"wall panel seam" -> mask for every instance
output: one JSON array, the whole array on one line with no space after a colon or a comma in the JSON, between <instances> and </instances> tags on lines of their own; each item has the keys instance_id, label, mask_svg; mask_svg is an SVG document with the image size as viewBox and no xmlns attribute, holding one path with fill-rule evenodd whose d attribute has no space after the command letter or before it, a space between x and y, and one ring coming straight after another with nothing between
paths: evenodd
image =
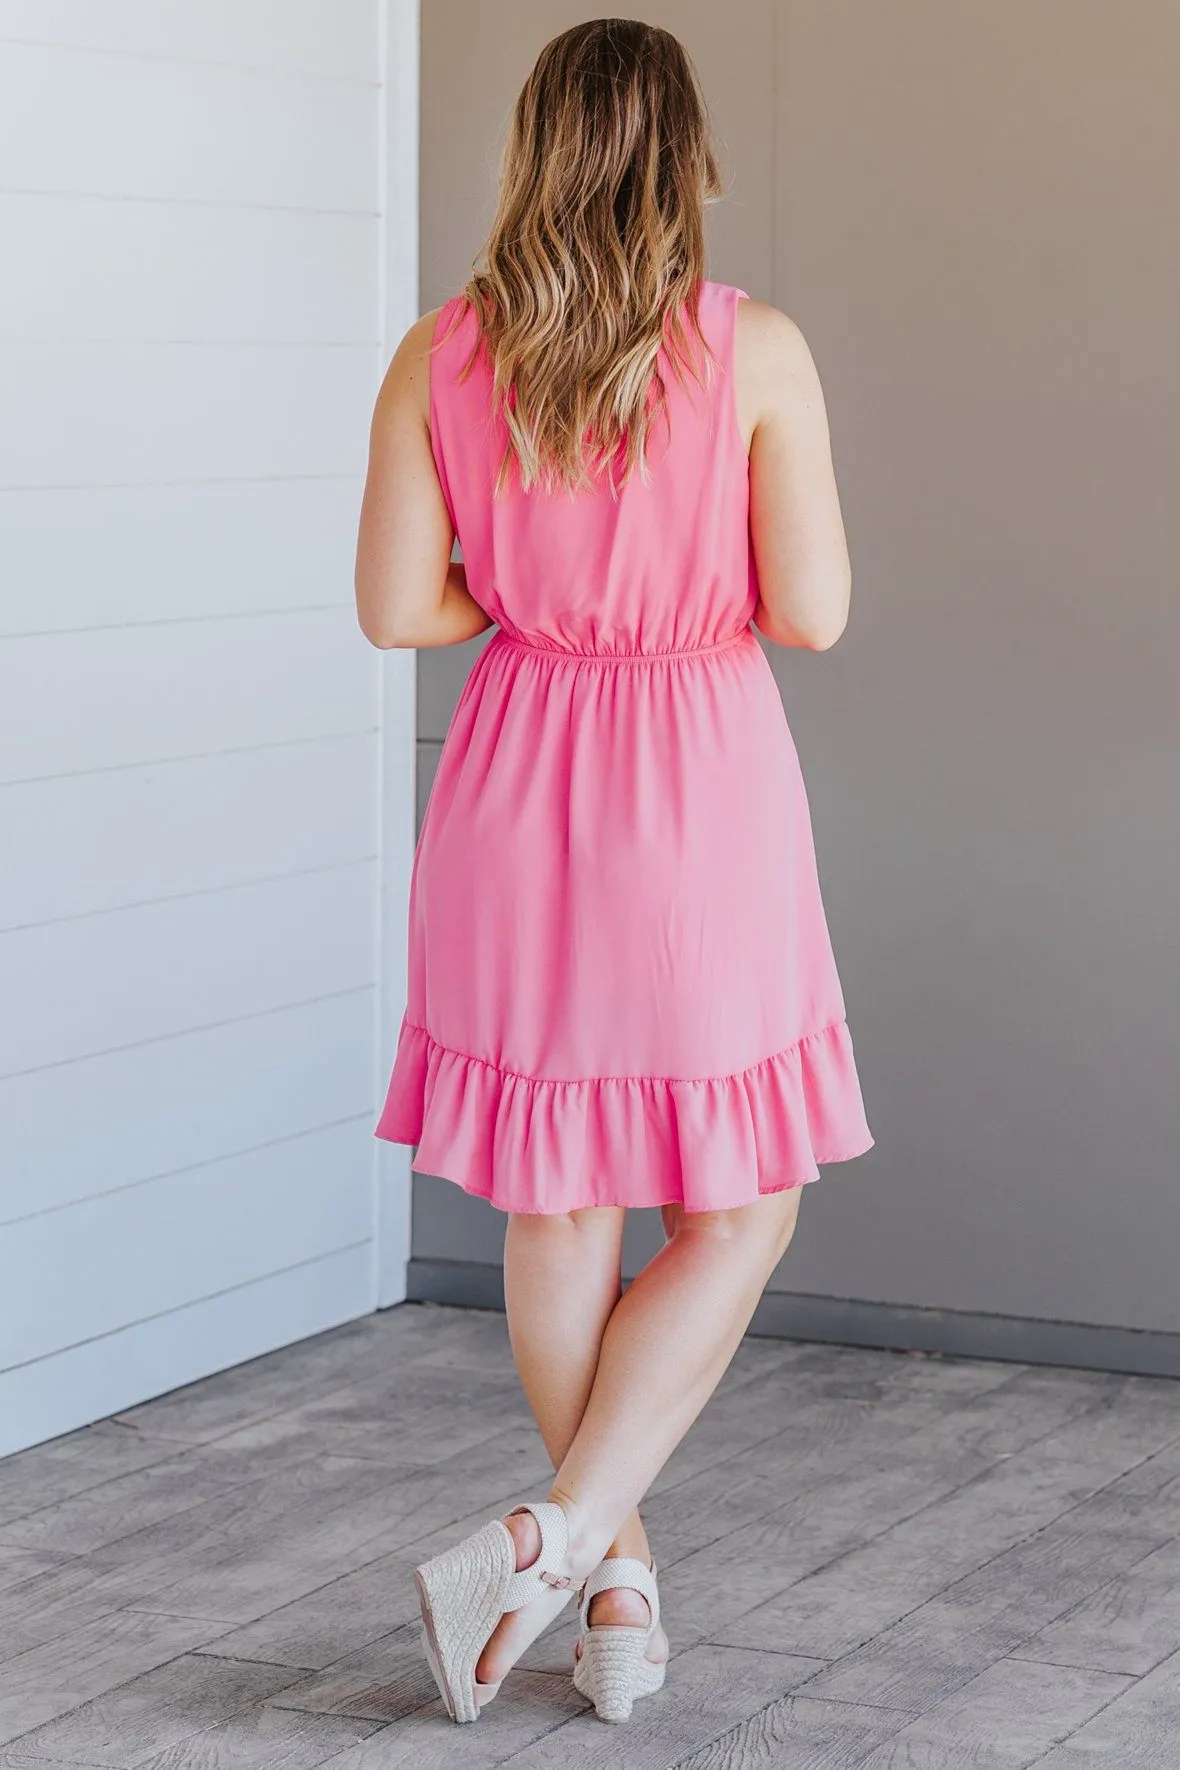
<instances>
[{"instance_id":1,"label":"wall panel seam","mask_svg":"<svg viewBox=\"0 0 1180 1770\"><path fill-rule=\"evenodd\" d=\"M348 1252L369 1247L369 1238L348 1242L326 1249L309 1259L256 1274L241 1283L220 1288L179 1304L174 1308L156 1311L102 1332L54 1349L31 1359L0 1367L0 1375L28 1369L120 1335L136 1327L199 1307L216 1299L247 1290L270 1279L313 1268L322 1262Z\"/></svg>"},{"instance_id":2,"label":"wall panel seam","mask_svg":"<svg viewBox=\"0 0 1180 1770\"><path fill-rule=\"evenodd\" d=\"M103 633L251 620L352 609L352 598L324 603L302 603L257 609L225 610L214 613L202 613L133 619L39 629L0 631L0 642L33 639L48 639L92 633Z\"/></svg>"},{"instance_id":3,"label":"wall panel seam","mask_svg":"<svg viewBox=\"0 0 1180 1770\"><path fill-rule=\"evenodd\" d=\"M375 987L372 981L338 990L324 992L308 997L301 997L245 1013L154 1034L144 1038L35 1065L26 1069L11 1071L0 1077L0 1087L6 1082L153 1046L168 1041L239 1025L270 1016L366 993Z\"/></svg>"},{"instance_id":4,"label":"wall panel seam","mask_svg":"<svg viewBox=\"0 0 1180 1770\"><path fill-rule=\"evenodd\" d=\"M38 1210L25 1212L13 1217L0 1217L0 1232L8 1228L68 1212L93 1203L156 1184L199 1173L203 1170L287 1144L294 1144L324 1132L368 1121L371 1115L370 1108L337 1118L327 1119L291 1132L254 1143L229 1148L190 1164L163 1170L93 1192Z\"/></svg>"},{"instance_id":5,"label":"wall panel seam","mask_svg":"<svg viewBox=\"0 0 1180 1770\"><path fill-rule=\"evenodd\" d=\"M314 742L329 741L375 734L379 728L371 724L326 732L314 732L295 737L251 745L232 746L225 749L139 757L131 761L111 764L98 768L72 770L0 782L0 791L7 787L26 787L60 780L75 779L148 767L162 767L177 763L188 763L257 752L289 748Z\"/></svg>"},{"instance_id":6,"label":"wall panel seam","mask_svg":"<svg viewBox=\"0 0 1180 1770\"><path fill-rule=\"evenodd\" d=\"M9 935L49 928L176 903L209 898L252 887L302 878L321 876L357 867L370 865L379 860L377 852L367 852L315 866L288 869L277 872L235 878L218 884L198 887L146 899L136 899L50 917L37 921L17 923L7 926L0 924L0 940Z\"/></svg>"},{"instance_id":7,"label":"wall panel seam","mask_svg":"<svg viewBox=\"0 0 1180 1770\"><path fill-rule=\"evenodd\" d=\"M360 478L356 472L326 472L320 473L268 474L167 479L138 478L112 481L90 480L31 483L0 480L0 494L25 495L48 493L145 490L162 489L196 489L213 486L228 486L235 487L280 484L334 483L357 484Z\"/></svg>"},{"instance_id":8,"label":"wall panel seam","mask_svg":"<svg viewBox=\"0 0 1180 1770\"><path fill-rule=\"evenodd\" d=\"M211 209L232 212L263 212L360 220L375 222L380 219L378 211L365 208L341 208L323 205L258 201L249 199L205 198L178 193L174 195L97 191L80 188L56 186L44 189L24 186L10 186L0 182L0 196L43 201L82 201L96 203L162 205L166 207Z\"/></svg>"},{"instance_id":9,"label":"wall panel seam","mask_svg":"<svg viewBox=\"0 0 1180 1770\"><path fill-rule=\"evenodd\" d=\"M83 57L135 63L158 64L208 71L239 73L271 79L287 79L322 85L351 87L361 91L373 90L373 81L350 75L318 72L275 64L127 49L0 34L0 48L29 49L41 53L48 52L66 57Z\"/></svg>"}]
</instances>

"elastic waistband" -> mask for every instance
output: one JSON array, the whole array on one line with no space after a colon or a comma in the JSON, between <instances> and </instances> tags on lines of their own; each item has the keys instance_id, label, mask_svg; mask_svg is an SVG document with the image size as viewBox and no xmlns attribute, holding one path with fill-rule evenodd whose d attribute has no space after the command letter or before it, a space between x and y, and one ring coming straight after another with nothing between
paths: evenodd
<instances>
[{"instance_id":1,"label":"elastic waistband","mask_svg":"<svg viewBox=\"0 0 1180 1770\"><path fill-rule=\"evenodd\" d=\"M543 643L499 629L495 643L529 651L550 658L578 663L609 664L653 663L665 660L699 657L726 650L753 638L753 629L748 625L712 644L677 649L633 652L628 653L583 651Z\"/></svg>"}]
</instances>

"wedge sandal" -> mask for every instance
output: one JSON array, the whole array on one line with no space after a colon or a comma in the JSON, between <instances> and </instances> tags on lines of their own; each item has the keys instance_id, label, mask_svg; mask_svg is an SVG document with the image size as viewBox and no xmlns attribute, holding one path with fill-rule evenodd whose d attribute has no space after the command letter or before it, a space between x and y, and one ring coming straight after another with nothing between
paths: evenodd
<instances>
[{"instance_id":1,"label":"wedge sandal","mask_svg":"<svg viewBox=\"0 0 1180 1770\"><path fill-rule=\"evenodd\" d=\"M609 1559L602 1562L585 1582L581 1606L581 1630L573 1677L576 1689L592 1701L599 1719L609 1722L623 1722L630 1718L634 1700L663 1688L667 1663L655 1664L646 1656L659 1624L660 1609L654 1563L650 1569L637 1559ZM591 1627L587 1619L591 1599L603 1591L622 1588L635 1590L647 1601L651 1617L647 1626L638 1627L604 1624Z\"/></svg>"},{"instance_id":2,"label":"wedge sandal","mask_svg":"<svg viewBox=\"0 0 1180 1770\"><path fill-rule=\"evenodd\" d=\"M452 1548L415 1568L414 1576L424 1625L421 1644L450 1719L460 1723L473 1722L500 1685L480 1685L474 1676L480 1656L504 1613L520 1609L551 1588L565 1589L568 1600L581 1584L557 1572L564 1562L568 1544L568 1523L563 1507L550 1501L514 1507L514 1513L530 1512L537 1522L541 1537L540 1553L531 1565L517 1571L515 1539L502 1519L495 1519Z\"/></svg>"}]
</instances>

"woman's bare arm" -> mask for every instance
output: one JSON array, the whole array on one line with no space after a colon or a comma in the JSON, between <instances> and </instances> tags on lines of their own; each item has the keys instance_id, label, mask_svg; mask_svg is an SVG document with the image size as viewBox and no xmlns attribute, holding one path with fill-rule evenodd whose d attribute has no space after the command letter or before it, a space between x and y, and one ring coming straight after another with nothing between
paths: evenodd
<instances>
[{"instance_id":1,"label":"woman's bare arm","mask_svg":"<svg viewBox=\"0 0 1180 1770\"><path fill-rule=\"evenodd\" d=\"M355 576L357 612L361 630L375 646L422 648L464 642L492 625L492 620L467 590L464 566L451 563L454 532L436 472L430 438L429 352L438 310L421 318L405 336L391 363L377 399L371 430L369 464L360 520Z\"/></svg>"},{"instance_id":2,"label":"woman's bare arm","mask_svg":"<svg viewBox=\"0 0 1180 1770\"><path fill-rule=\"evenodd\" d=\"M739 415L747 413L746 435L750 436L750 531L761 596L752 619L764 637L781 644L823 651L835 643L846 626L851 584L850 563L834 474L824 397L810 349L796 324L776 309L756 301L739 303L737 377Z\"/></svg>"}]
</instances>

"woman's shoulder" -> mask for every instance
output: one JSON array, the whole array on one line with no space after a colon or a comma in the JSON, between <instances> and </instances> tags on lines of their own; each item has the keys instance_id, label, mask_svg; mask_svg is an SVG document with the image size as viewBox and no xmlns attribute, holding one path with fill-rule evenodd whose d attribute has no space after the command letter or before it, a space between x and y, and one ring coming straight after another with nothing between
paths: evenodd
<instances>
[{"instance_id":1,"label":"woman's shoulder","mask_svg":"<svg viewBox=\"0 0 1180 1770\"><path fill-rule=\"evenodd\" d=\"M737 327L744 355L756 360L763 370L775 369L788 372L809 360L809 349L799 325L787 314L775 306L747 296L738 303Z\"/></svg>"},{"instance_id":2,"label":"woman's shoulder","mask_svg":"<svg viewBox=\"0 0 1180 1770\"><path fill-rule=\"evenodd\" d=\"M771 417L784 422L809 421L812 412L823 409L823 398L813 354L800 327L792 317L769 303L748 299L739 304L735 334L735 368L741 403L757 424Z\"/></svg>"},{"instance_id":3,"label":"woman's shoulder","mask_svg":"<svg viewBox=\"0 0 1180 1770\"><path fill-rule=\"evenodd\" d=\"M453 296L441 305L422 314L405 332L388 366L377 403L377 416L379 420L402 409L413 409L429 423L432 392L431 364L449 348L452 338L460 338L465 329L458 309L462 296ZM458 324L451 324L452 315L459 320Z\"/></svg>"},{"instance_id":4,"label":"woman's shoulder","mask_svg":"<svg viewBox=\"0 0 1180 1770\"><path fill-rule=\"evenodd\" d=\"M701 285L702 307L731 316L742 358L749 362L756 373L789 372L809 359L808 348L800 328L790 316L775 306L751 297L745 289L737 285L716 280L706 280Z\"/></svg>"}]
</instances>

